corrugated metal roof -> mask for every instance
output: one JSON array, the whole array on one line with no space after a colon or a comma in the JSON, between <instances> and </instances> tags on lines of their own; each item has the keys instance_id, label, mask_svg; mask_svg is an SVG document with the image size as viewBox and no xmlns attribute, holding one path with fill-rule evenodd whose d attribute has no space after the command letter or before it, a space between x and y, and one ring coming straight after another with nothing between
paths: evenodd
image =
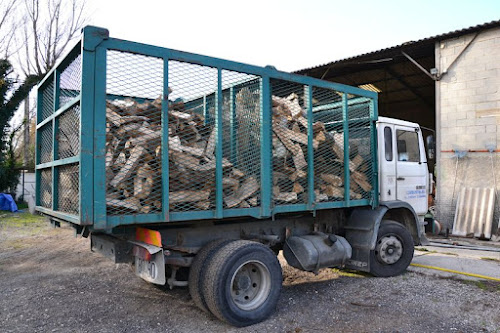
<instances>
[{"instance_id":1,"label":"corrugated metal roof","mask_svg":"<svg viewBox=\"0 0 500 333\"><path fill-rule=\"evenodd\" d=\"M404 49L409 48L417 47L422 44L433 43L439 40L443 40L482 30L488 29L500 26L500 20L495 20L497 21L493 21L462 29L453 31L446 33L430 37L425 38L415 41L406 42L395 46L351 57L338 60L321 65L311 67L295 71L294 73L300 73L309 71L318 68L330 66L335 64L339 64L381 53L384 53L404 48Z\"/></svg>"}]
</instances>

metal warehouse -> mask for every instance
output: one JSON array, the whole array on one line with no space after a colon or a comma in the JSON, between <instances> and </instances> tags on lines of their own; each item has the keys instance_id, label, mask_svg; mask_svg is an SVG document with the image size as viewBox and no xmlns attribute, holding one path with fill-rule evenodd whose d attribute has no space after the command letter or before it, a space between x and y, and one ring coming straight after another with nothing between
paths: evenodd
<instances>
[{"instance_id":1,"label":"metal warehouse","mask_svg":"<svg viewBox=\"0 0 500 333\"><path fill-rule=\"evenodd\" d=\"M435 135L436 139L435 156L429 156L429 168L434 174L436 182L436 216L444 229L459 235L473 234L477 237L488 238L498 233L498 165L499 161L500 79L500 20L463 29L336 61L312 68L297 71L297 73L327 80L361 87L379 93L379 112L381 116L388 116L420 123L424 129L424 136Z\"/></svg>"}]
</instances>

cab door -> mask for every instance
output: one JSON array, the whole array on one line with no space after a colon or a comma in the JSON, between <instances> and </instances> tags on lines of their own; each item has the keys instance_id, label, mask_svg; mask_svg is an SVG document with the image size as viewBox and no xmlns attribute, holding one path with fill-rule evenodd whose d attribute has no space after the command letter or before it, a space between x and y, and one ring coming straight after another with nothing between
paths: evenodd
<instances>
[{"instance_id":1,"label":"cab door","mask_svg":"<svg viewBox=\"0 0 500 333\"><path fill-rule=\"evenodd\" d=\"M392 124L382 122L378 124L378 136L379 158L379 181L380 201L389 201L396 200L396 171L395 140L394 125Z\"/></svg>"},{"instance_id":2,"label":"cab door","mask_svg":"<svg viewBox=\"0 0 500 333\"><path fill-rule=\"evenodd\" d=\"M396 161L396 195L397 199L407 202L412 206L418 215L425 214L427 210L427 162L421 133L419 128L397 125L393 126L395 131Z\"/></svg>"}]
</instances>

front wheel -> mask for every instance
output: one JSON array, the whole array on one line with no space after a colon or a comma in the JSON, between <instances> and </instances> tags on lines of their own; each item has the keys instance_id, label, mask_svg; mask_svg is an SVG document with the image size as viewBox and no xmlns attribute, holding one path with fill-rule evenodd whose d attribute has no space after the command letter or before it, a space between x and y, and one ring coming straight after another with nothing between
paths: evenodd
<instances>
[{"instance_id":1,"label":"front wheel","mask_svg":"<svg viewBox=\"0 0 500 333\"><path fill-rule=\"evenodd\" d=\"M386 277L398 275L404 272L411 262L413 257L414 249L412 236L406 228L401 224L397 222L388 220L383 220L380 226L375 249L370 252L370 273L379 277Z\"/></svg>"},{"instance_id":2,"label":"front wheel","mask_svg":"<svg viewBox=\"0 0 500 333\"><path fill-rule=\"evenodd\" d=\"M235 326L248 326L259 322L265 319L274 312L280 294L282 281L282 273L280 264L273 252L262 244L250 241L238 240L230 243L219 249L213 256L208 265L202 291L208 307L215 316Z\"/></svg>"}]
</instances>

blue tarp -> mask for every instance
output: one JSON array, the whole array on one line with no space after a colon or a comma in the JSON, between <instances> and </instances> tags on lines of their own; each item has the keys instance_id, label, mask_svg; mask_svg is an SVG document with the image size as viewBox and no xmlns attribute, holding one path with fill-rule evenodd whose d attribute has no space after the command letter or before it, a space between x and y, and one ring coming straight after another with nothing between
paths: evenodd
<instances>
[{"instance_id":1,"label":"blue tarp","mask_svg":"<svg viewBox=\"0 0 500 333\"><path fill-rule=\"evenodd\" d=\"M15 212L18 211L17 205L16 204L14 200L10 194L2 193L0 193L0 210Z\"/></svg>"}]
</instances>

